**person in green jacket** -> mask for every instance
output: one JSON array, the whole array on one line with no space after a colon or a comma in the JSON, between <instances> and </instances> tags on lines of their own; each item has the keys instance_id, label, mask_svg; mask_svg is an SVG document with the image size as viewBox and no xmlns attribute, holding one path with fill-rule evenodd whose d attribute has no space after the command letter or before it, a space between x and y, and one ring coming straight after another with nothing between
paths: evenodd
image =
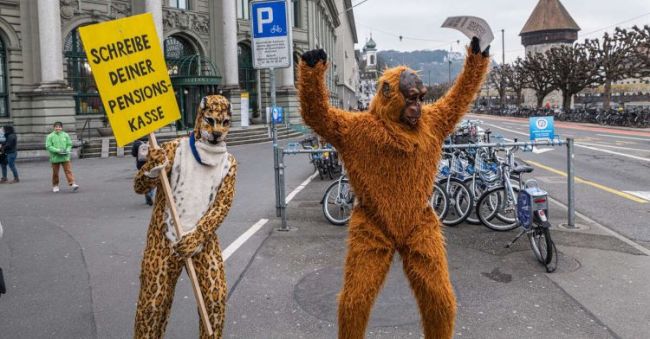
<instances>
[{"instance_id":1,"label":"person in green jacket","mask_svg":"<svg viewBox=\"0 0 650 339\"><path fill-rule=\"evenodd\" d=\"M60 122L55 122L53 126L54 130L47 136L46 143L46 148L50 155L50 162L52 166L53 174L52 178L53 192L59 192L59 169L62 165L68 183L74 193L79 189L79 185L75 183L70 160L72 145L71 139L67 133L63 131L63 124Z\"/></svg>"}]
</instances>

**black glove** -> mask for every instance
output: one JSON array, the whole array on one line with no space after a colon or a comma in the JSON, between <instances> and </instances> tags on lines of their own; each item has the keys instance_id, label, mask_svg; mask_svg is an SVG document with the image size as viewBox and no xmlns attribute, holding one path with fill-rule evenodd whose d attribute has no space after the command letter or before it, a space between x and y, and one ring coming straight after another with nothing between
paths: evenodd
<instances>
[{"instance_id":1,"label":"black glove","mask_svg":"<svg viewBox=\"0 0 650 339\"><path fill-rule=\"evenodd\" d=\"M480 46L480 41L477 37L473 37L470 45L472 53L477 54L481 53ZM485 51L482 52L482 56L485 57L489 57L489 54L490 46L488 46Z\"/></svg>"},{"instance_id":2,"label":"black glove","mask_svg":"<svg viewBox=\"0 0 650 339\"><path fill-rule=\"evenodd\" d=\"M303 53L301 57L304 62L310 67L314 67L320 61L326 62L327 60L327 56L326 52L322 49L317 49L319 50L313 50Z\"/></svg>"}]
</instances>

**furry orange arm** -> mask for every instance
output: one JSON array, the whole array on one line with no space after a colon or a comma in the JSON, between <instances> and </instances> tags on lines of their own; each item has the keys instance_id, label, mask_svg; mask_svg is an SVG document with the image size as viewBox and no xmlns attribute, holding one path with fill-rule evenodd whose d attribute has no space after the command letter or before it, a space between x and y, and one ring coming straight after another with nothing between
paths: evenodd
<instances>
[{"instance_id":1,"label":"furry orange arm","mask_svg":"<svg viewBox=\"0 0 650 339\"><path fill-rule=\"evenodd\" d=\"M352 113L329 107L329 93L325 83L325 73L327 69L327 64L321 61L313 67L309 67L304 61L301 61L299 67L298 89L300 101L300 112L305 123L311 127L315 132L337 148L341 148L344 143L344 137L347 132L352 117Z\"/></svg>"},{"instance_id":2,"label":"furry orange arm","mask_svg":"<svg viewBox=\"0 0 650 339\"><path fill-rule=\"evenodd\" d=\"M431 127L437 131L443 131L445 136L452 132L454 128L468 110L470 105L476 96L480 89L484 80L490 61L490 57L484 57L479 53L474 55L468 47L466 61L462 72L456 80L453 86L444 97L434 103L423 108L424 114L431 117L432 121Z\"/></svg>"}]
</instances>

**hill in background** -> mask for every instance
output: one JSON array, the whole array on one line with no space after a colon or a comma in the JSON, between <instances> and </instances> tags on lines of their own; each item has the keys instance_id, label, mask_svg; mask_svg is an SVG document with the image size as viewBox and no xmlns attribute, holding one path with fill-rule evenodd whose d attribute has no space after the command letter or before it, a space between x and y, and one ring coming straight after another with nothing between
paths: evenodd
<instances>
[{"instance_id":1,"label":"hill in background","mask_svg":"<svg viewBox=\"0 0 650 339\"><path fill-rule=\"evenodd\" d=\"M419 72L420 77L425 84L440 84L449 82L449 71L448 56L452 59L451 71L451 80L453 81L460 72L462 68L464 60L463 54L454 52L450 53L445 50L421 50L417 51L403 52L392 50L378 51L378 65L380 70L401 65L405 65Z\"/></svg>"}]
</instances>

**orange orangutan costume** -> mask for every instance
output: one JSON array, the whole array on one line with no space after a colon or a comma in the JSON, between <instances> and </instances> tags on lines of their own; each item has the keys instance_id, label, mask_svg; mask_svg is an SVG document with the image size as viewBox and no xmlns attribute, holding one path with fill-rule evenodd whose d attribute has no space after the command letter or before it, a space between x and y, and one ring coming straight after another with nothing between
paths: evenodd
<instances>
[{"instance_id":1,"label":"orange orangutan costume","mask_svg":"<svg viewBox=\"0 0 650 339\"><path fill-rule=\"evenodd\" d=\"M329 106L324 76L327 69L326 56L323 51L306 52L300 65L298 86L303 120L338 150L345 164L354 191L358 199L349 224L348 247L342 292L339 297L339 338L363 338L371 308L385 279L395 252L399 252L403 262L403 266L419 305L425 338L452 338L456 309L455 298L449 276L444 239L439 221L428 202L433 186L444 138L451 133L474 99L482 84L490 59L486 50L484 54L470 48L463 71L445 97L433 104L422 106L420 115L420 96L416 101L418 113L412 126L404 123L402 119L408 100L400 89L400 78L403 72L414 72L403 66L386 70L379 80L377 93L372 101L368 112L350 113ZM321 54L314 58L314 52Z\"/></svg>"}]
</instances>

